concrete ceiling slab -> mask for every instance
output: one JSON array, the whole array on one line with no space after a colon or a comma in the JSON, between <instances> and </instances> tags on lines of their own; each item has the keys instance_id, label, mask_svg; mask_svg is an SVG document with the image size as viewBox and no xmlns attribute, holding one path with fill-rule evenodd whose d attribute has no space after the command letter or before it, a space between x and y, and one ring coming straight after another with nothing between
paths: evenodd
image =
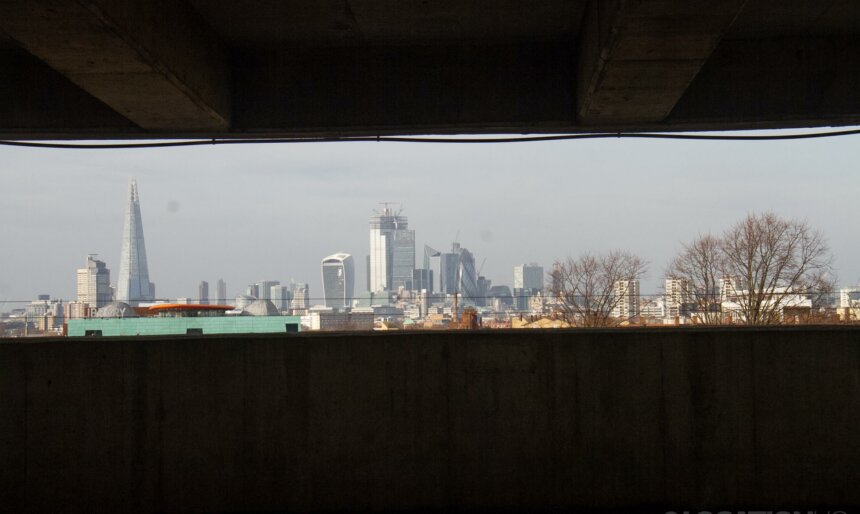
<instances>
[{"instance_id":1,"label":"concrete ceiling slab","mask_svg":"<svg viewBox=\"0 0 860 514\"><path fill-rule=\"evenodd\" d=\"M0 138L215 137L460 133L714 130L860 123L856 54L860 56L860 2L851 0L355 0L0 0Z\"/></svg>"},{"instance_id":2,"label":"concrete ceiling slab","mask_svg":"<svg viewBox=\"0 0 860 514\"><path fill-rule=\"evenodd\" d=\"M549 0L530 2L515 0L432 0L416 1L386 0L256 1L245 0L229 1L191 0L194 6L230 46L246 49L269 47L289 48L429 44L448 44L454 41L508 41L517 40L542 41L575 37L586 2L581 0Z\"/></svg>"}]
</instances>

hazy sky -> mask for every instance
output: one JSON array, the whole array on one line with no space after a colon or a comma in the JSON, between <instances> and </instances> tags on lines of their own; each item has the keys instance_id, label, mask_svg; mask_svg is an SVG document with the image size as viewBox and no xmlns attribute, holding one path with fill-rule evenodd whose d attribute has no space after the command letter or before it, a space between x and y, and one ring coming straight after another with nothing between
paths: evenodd
<instances>
[{"instance_id":1,"label":"hazy sky","mask_svg":"<svg viewBox=\"0 0 860 514\"><path fill-rule=\"evenodd\" d=\"M708 231L719 232L748 213L772 210L785 217L804 219L827 234L841 285L857 284L860 273L860 136L784 142L704 142L619 139L485 145L443 145L387 143L333 143L225 146L139 150L59 150L0 147L0 300L28 300L41 293L67 299L75 298L75 269L82 266L88 253L96 253L108 264L114 284L118 275L123 215L129 177L138 180L151 279L156 283L158 297L196 296L198 282L226 279L231 297L259 279L309 282L312 298L321 295L320 258L342 250L355 255L358 289L365 287L364 264L368 249L368 219L380 201L400 201L416 235L419 266L424 242L444 251L459 232L459 242L475 254L478 266L487 258L482 272L496 284L511 284L513 265L535 261L548 269L556 258L623 247L639 254L652 264L641 291L656 294L666 265L683 242Z\"/></svg>"}]
</instances>

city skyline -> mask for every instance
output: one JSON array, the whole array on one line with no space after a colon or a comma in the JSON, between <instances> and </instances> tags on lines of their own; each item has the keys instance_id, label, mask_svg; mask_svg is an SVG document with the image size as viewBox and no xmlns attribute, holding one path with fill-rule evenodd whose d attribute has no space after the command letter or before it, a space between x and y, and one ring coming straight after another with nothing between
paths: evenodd
<instances>
[{"instance_id":1,"label":"city skyline","mask_svg":"<svg viewBox=\"0 0 860 514\"><path fill-rule=\"evenodd\" d=\"M495 284L512 284L511 267L524 262L536 262L547 270L554 260L587 251L626 248L651 262L650 272L642 282L642 294L659 292L664 267L683 242L705 232L719 232L748 212L772 210L785 217L804 219L827 235L841 286L853 286L860 278L860 244L850 223L860 178L850 172L859 152L852 137L828 140L768 143L734 143L613 141L465 147L405 145L298 145L252 149L174 149L162 152L55 152L2 148L5 175L0 197L3 241L11 241L0 249L0 300L28 300L43 292L67 300L75 297L74 270L83 255L96 252L111 270L120 270L117 246L125 204L116 201L129 175L146 182L147 246L150 276L159 277L158 297L192 297L200 280L225 279L228 299L248 284L264 278L310 283L315 290L320 256L330 254L333 247L352 253L360 263L367 254L367 214L382 198L400 199L416 231L416 249L425 244L443 248L460 233L459 241L485 263L483 274ZM366 288L360 264L355 290ZM672 161L664 157L668 145L675 150ZM277 238L278 222L290 228ZM208 169L205 181L200 179L199 167ZM38 186L30 171L39 169ZM295 172L281 171L284 162Z\"/></svg>"}]
</instances>

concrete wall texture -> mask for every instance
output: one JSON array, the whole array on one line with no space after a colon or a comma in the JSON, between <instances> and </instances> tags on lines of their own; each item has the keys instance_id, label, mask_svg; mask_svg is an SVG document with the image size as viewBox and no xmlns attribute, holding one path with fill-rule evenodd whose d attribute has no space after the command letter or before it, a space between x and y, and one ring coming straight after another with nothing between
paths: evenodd
<instances>
[{"instance_id":1,"label":"concrete wall texture","mask_svg":"<svg viewBox=\"0 0 860 514\"><path fill-rule=\"evenodd\" d=\"M57 339L0 347L0 511L234 511L367 509L684 508L860 507L860 328L759 329L635 329L620 331L502 331L129 338Z\"/></svg>"}]
</instances>

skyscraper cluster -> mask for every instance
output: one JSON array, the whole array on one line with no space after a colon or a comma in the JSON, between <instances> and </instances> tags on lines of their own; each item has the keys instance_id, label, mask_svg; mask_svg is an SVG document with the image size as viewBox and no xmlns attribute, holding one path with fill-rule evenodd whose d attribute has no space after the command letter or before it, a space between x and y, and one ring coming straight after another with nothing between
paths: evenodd
<instances>
[{"instance_id":1,"label":"skyscraper cluster","mask_svg":"<svg viewBox=\"0 0 860 514\"><path fill-rule=\"evenodd\" d=\"M124 216L119 274L116 288L111 286L110 272L105 262L97 259L95 254L87 255L84 267L77 269L76 276L76 301L66 304L66 317L71 318L87 317L110 304L115 300L135 306L143 302L153 301L155 296L155 285L150 281L149 276L138 188L135 180L131 178L126 199L127 203Z\"/></svg>"},{"instance_id":2,"label":"skyscraper cluster","mask_svg":"<svg viewBox=\"0 0 860 514\"><path fill-rule=\"evenodd\" d=\"M347 252L334 253L320 260L322 297L316 299L310 295L310 284L301 282L287 285L275 280L261 280L248 286L238 298L228 298L227 283L219 277L212 292L209 281L200 280L195 298L176 298L175 303L231 305L239 312L263 301L268 311L306 315L322 311L347 313L354 317L370 314L396 319L406 315L424 317L433 312L451 311L452 297L454 305L483 307L489 304L501 309L513 308L516 304L507 286L492 287L491 281L482 276L473 253L455 241L446 253L424 244L421 267L416 266L416 232L409 228L407 217L393 203L386 203L369 219L369 250L366 263L367 293L355 294L355 259ZM123 226L121 256L116 288L111 287L108 266L93 255L88 256L84 267L77 270L78 299L69 305L75 317L88 316L115 300L135 307L155 302L155 285L150 279L137 181L133 179L129 183ZM522 265L514 269L515 290L529 296L542 290L542 268L536 265Z\"/></svg>"},{"instance_id":3,"label":"skyscraper cluster","mask_svg":"<svg viewBox=\"0 0 860 514\"><path fill-rule=\"evenodd\" d=\"M491 303L513 307L515 302L507 285L493 288L491 281L481 275L482 264L478 265L474 254L457 241L452 243L450 251L440 251L429 245L424 245L422 266L416 268L415 231L409 229L407 218L402 213L391 208L391 204L385 203L382 211L371 217L369 225L370 244L367 262L367 278L370 292L376 294L384 292L401 299L418 299L425 313L430 305L450 305L453 298L461 305L484 307ZM519 283L517 288L523 309L529 309L531 298L536 295L541 296L543 289L543 268L535 264L519 266Z\"/></svg>"}]
</instances>

